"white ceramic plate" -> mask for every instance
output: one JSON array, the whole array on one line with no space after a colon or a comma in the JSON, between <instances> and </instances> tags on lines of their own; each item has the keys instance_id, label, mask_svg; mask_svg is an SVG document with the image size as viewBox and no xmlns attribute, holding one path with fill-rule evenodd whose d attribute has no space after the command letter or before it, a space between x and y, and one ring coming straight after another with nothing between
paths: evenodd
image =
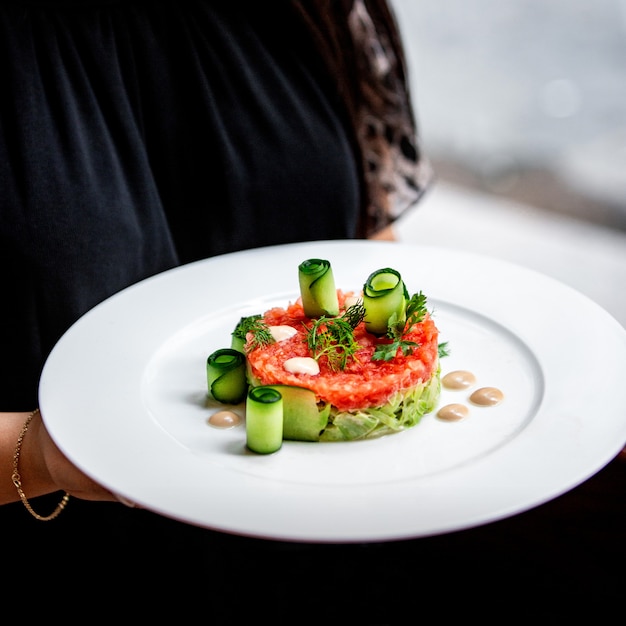
<instances>
[{"instance_id":1,"label":"white ceramic plate","mask_svg":"<svg viewBox=\"0 0 626 626\"><path fill-rule=\"evenodd\" d=\"M552 279L519 266L453 250L385 242L341 241L279 246L226 255L171 270L125 290L92 309L65 334L47 360L40 386L40 402L47 426L62 449L82 469L109 488L157 512L187 522L232 533L284 540L323 542L379 541L437 534L474 526L518 513L557 496L593 475L615 456L626 441L626 387L623 380L626 361L626 332L608 313L576 291ZM359 290L371 272L386 266L400 271L410 292L423 291L450 354L442 360L442 375L457 368L474 372L478 386L495 386L506 396L499 406L479 409L466 403L470 391L443 391L440 405L453 402L468 404L470 415L460 422L444 422L431 413L411 430L374 440L344 443L285 442L279 453L258 456L245 449L245 425L222 431L206 423L214 409L207 408L205 362L212 350L230 345L230 333L241 316L262 312L274 305L283 306L298 296L297 265L310 257L330 260L338 288Z\"/></svg>"}]
</instances>

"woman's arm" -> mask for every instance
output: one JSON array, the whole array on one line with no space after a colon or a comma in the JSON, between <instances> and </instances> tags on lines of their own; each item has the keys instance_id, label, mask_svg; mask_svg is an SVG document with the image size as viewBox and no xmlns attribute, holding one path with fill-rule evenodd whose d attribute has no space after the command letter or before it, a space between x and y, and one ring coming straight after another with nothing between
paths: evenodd
<instances>
[{"instance_id":1,"label":"woman's arm","mask_svg":"<svg viewBox=\"0 0 626 626\"><path fill-rule=\"evenodd\" d=\"M369 239L376 240L383 240L392 241L396 240L395 232L393 226L390 225L374 234L369 237Z\"/></svg>"},{"instance_id":2,"label":"woman's arm","mask_svg":"<svg viewBox=\"0 0 626 626\"><path fill-rule=\"evenodd\" d=\"M90 500L118 500L114 495L92 480L77 468L66 458L55 444L44 425L39 412L33 416L23 437L19 455L18 470L22 489L28 499L59 491L65 491L75 497ZM0 413L0 504L18 501L20 497L12 478L14 471L14 460L19 437L30 413Z\"/></svg>"}]
</instances>

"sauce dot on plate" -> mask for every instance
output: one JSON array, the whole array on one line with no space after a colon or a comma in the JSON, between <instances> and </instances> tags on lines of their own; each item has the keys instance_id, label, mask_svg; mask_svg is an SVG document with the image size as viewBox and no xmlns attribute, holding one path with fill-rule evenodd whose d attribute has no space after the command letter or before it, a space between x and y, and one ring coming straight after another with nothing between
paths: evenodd
<instances>
[{"instance_id":1,"label":"sauce dot on plate","mask_svg":"<svg viewBox=\"0 0 626 626\"><path fill-rule=\"evenodd\" d=\"M217 428L230 428L238 425L242 421L238 414L232 411L222 410L211 415L208 420L209 424Z\"/></svg>"},{"instance_id":2,"label":"sauce dot on plate","mask_svg":"<svg viewBox=\"0 0 626 626\"><path fill-rule=\"evenodd\" d=\"M503 399L504 395L500 390L494 387L485 387L478 389L472 393L469 399L473 404L481 406L494 406L500 403Z\"/></svg>"},{"instance_id":3,"label":"sauce dot on plate","mask_svg":"<svg viewBox=\"0 0 626 626\"><path fill-rule=\"evenodd\" d=\"M438 418L444 421L458 421L466 417L469 413L469 409L465 405L461 404L449 404L441 407L437 413Z\"/></svg>"},{"instance_id":4,"label":"sauce dot on plate","mask_svg":"<svg viewBox=\"0 0 626 626\"><path fill-rule=\"evenodd\" d=\"M463 370L457 370L447 373L442 379L442 385L449 389L465 389L475 384L476 380L475 376L471 372Z\"/></svg>"}]
</instances>

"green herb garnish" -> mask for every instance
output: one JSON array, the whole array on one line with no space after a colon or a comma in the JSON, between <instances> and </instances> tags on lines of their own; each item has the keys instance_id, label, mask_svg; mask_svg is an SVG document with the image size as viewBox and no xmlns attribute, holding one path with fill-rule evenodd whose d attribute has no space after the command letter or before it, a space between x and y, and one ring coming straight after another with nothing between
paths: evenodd
<instances>
[{"instance_id":1,"label":"green herb garnish","mask_svg":"<svg viewBox=\"0 0 626 626\"><path fill-rule=\"evenodd\" d=\"M341 317L335 317L331 318L323 316L314 321L311 327L307 329L307 345L312 356L318 361L321 356L326 356L330 368L334 371L342 370L346 368L349 359L354 358L360 346L354 338L354 330L363 319L366 311L360 301L347 309Z\"/></svg>"},{"instance_id":2,"label":"green herb garnish","mask_svg":"<svg viewBox=\"0 0 626 626\"><path fill-rule=\"evenodd\" d=\"M450 350L448 346L448 342L443 342L438 344L438 354L439 358L441 358L449 356L450 352Z\"/></svg>"},{"instance_id":3,"label":"green herb garnish","mask_svg":"<svg viewBox=\"0 0 626 626\"><path fill-rule=\"evenodd\" d=\"M360 299L359 301L347 308L342 317L350 326L354 329L362 322L365 316L365 308L362 301Z\"/></svg>"},{"instance_id":4,"label":"green herb garnish","mask_svg":"<svg viewBox=\"0 0 626 626\"><path fill-rule=\"evenodd\" d=\"M248 332L252 334L252 338L248 347L248 352L258 348L266 347L275 341L267 325L264 321L262 315L254 315L246 317L242 317L236 327L232 334L233 340L239 342L242 346L246 344Z\"/></svg>"},{"instance_id":5,"label":"green herb garnish","mask_svg":"<svg viewBox=\"0 0 626 626\"><path fill-rule=\"evenodd\" d=\"M405 319L397 320L393 315L390 319L388 324L387 337L393 341L390 343L382 343L378 344L372 358L374 360L383 360L388 361L394 358L400 349L402 355L408 356L420 345L416 342L403 339L406 333L416 324L423 320L427 312L426 304L427 300L426 296L421 292L413 295L407 304Z\"/></svg>"}]
</instances>

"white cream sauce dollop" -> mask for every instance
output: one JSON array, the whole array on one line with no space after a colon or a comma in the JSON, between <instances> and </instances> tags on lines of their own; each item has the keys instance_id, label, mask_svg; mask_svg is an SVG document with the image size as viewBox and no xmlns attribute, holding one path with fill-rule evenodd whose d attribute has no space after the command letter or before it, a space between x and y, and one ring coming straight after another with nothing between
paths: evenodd
<instances>
[{"instance_id":1,"label":"white cream sauce dollop","mask_svg":"<svg viewBox=\"0 0 626 626\"><path fill-rule=\"evenodd\" d=\"M297 333L296 329L290 326L286 325L278 325L274 326L270 326L269 329L270 332L275 341L279 342L287 339L291 337Z\"/></svg>"},{"instance_id":2,"label":"white cream sauce dollop","mask_svg":"<svg viewBox=\"0 0 626 626\"><path fill-rule=\"evenodd\" d=\"M320 372L319 366L316 360L310 357L295 357L288 359L284 362L283 366L289 373L301 374L318 375Z\"/></svg>"}]
</instances>

